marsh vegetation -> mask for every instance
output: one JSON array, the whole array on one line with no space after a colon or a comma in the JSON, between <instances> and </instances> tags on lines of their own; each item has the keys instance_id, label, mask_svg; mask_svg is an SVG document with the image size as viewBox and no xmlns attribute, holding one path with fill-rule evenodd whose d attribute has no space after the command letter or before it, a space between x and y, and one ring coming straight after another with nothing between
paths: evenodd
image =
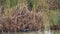
<instances>
[{"instance_id":1,"label":"marsh vegetation","mask_svg":"<svg viewBox=\"0 0 60 34\"><path fill-rule=\"evenodd\" d=\"M0 31L7 31L5 32L11 31L15 32L20 31L35 31L48 29L55 30L60 30L60 0L45 0L47 1L43 0L0 0Z\"/></svg>"}]
</instances>

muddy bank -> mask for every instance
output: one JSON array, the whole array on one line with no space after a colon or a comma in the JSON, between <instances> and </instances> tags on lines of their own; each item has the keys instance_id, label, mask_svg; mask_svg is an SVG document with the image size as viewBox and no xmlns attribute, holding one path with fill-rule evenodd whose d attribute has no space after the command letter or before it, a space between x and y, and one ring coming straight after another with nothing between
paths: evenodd
<instances>
[{"instance_id":1,"label":"muddy bank","mask_svg":"<svg viewBox=\"0 0 60 34\"><path fill-rule=\"evenodd\" d=\"M54 25L49 27L51 28L49 29L54 30L60 30L60 25Z\"/></svg>"}]
</instances>

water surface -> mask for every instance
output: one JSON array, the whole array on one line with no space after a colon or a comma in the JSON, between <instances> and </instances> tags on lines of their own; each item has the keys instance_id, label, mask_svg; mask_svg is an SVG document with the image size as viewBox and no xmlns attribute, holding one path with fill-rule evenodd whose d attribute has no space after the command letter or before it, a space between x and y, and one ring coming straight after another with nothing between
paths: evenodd
<instances>
[{"instance_id":1,"label":"water surface","mask_svg":"<svg viewBox=\"0 0 60 34\"><path fill-rule=\"evenodd\" d=\"M45 31L41 31L29 32L0 32L0 34L60 34L60 30L43 30Z\"/></svg>"}]
</instances>

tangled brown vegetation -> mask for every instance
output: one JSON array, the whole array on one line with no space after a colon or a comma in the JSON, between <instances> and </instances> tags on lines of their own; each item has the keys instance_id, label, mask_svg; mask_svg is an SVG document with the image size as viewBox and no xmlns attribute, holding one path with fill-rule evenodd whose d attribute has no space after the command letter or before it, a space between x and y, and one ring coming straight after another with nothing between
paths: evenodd
<instances>
[{"instance_id":1,"label":"tangled brown vegetation","mask_svg":"<svg viewBox=\"0 0 60 34\"><path fill-rule=\"evenodd\" d=\"M47 0L47 2L50 10L51 9L60 9L60 4L58 0L52 0L54 1L51 0Z\"/></svg>"},{"instance_id":2,"label":"tangled brown vegetation","mask_svg":"<svg viewBox=\"0 0 60 34\"><path fill-rule=\"evenodd\" d=\"M0 20L0 31L3 31L1 30L6 31L22 31L28 29L30 31L36 31L45 27L43 27L43 22L41 16L33 12L28 10L26 6L23 4L21 5L17 5L16 7L12 8L9 14L10 15L9 18L3 18L3 16Z\"/></svg>"}]
</instances>

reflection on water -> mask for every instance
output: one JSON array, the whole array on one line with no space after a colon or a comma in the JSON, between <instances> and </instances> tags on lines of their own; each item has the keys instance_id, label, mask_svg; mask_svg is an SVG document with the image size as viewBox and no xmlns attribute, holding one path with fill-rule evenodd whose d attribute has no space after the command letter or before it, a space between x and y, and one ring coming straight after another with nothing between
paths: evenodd
<instances>
[{"instance_id":1,"label":"reflection on water","mask_svg":"<svg viewBox=\"0 0 60 34\"><path fill-rule=\"evenodd\" d=\"M9 33L5 32L0 32L0 34L60 34L60 30L44 30L46 31L41 31L29 32L16 32L18 33L14 32L7 32Z\"/></svg>"}]
</instances>

